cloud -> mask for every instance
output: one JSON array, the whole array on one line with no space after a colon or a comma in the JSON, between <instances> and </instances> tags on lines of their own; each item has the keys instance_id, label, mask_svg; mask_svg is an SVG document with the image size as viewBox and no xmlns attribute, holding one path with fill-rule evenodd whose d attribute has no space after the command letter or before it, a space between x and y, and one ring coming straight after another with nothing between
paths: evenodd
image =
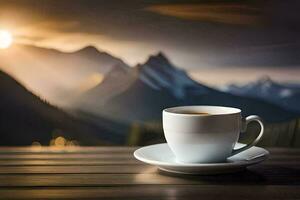
<instances>
[{"instance_id":1,"label":"cloud","mask_svg":"<svg viewBox=\"0 0 300 200\"><path fill-rule=\"evenodd\" d=\"M49 21L35 22L26 24L18 26L13 28L14 34L15 36L26 39L31 40L35 40L39 41L50 36L55 35L62 33L71 32L78 29L80 23L77 21L68 21L62 20L58 21L52 20L47 20Z\"/></svg>"},{"instance_id":2,"label":"cloud","mask_svg":"<svg viewBox=\"0 0 300 200\"><path fill-rule=\"evenodd\" d=\"M180 19L193 20L208 22L212 22L228 24L246 25L253 24L257 24L260 18L259 9L256 7L244 4L230 3L231 4L217 3L219 4L213 3L215 4L163 4L153 5L146 8L145 10L149 11L163 15L175 17Z\"/></svg>"},{"instance_id":3,"label":"cloud","mask_svg":"<svg viewBox=\"0 0 300 200\"><path fill-rule=\"evenodd\" d=\"M130 0L125 2L118 0L103 1L99 0L42 0L13 0L0 0L0 28L11 30L18 42L67 51L74 51L86 45L93 45L102 50L121 58L129 64L134 65L138 62L143 62L149 55L159 51L165 51L174 63L185 68L197 68L205 65L209 66L222 65L221 61L229 60L232 56L233 60L239 60L241 54L245 52L245 56L251 57L248 52L259 52L265 57L266 49L271 53L271 49L276 49L276 52L267 54L279 59L282 57L297 60L296 54L298 47L288 48L284 46L265 48L261 47L277 44L293 44L299 40L299 20L298 13L300 0L277 0L267 1L251 0L247 1L237 0L139 0ZM217 59L221 62L216 63Z\"/></svg>"}]
</instances>

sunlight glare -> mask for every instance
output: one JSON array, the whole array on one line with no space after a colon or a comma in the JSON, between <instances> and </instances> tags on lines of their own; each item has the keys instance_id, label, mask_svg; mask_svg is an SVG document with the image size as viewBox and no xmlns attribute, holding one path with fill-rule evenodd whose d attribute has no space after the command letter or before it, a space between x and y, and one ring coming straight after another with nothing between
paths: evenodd
<instances>
[{"instance_id":1,"label":"sunlight glare","mask_svg":"<svg viewBox=\"0 0 300 200\"><path fill-rule=\"evenodd\" d=\"M83 81L79 88L80 92L85 92L95 87L100 84L104 80L104 76L102 74L98 73L94 73L88 77L87 78L87 79Z\"/></svg>"},{"instance_id":2,"label":"sunlight glare","mask_svg":"<svg viewBox=\"0 0 300 200\"><path fill-rule=\"evenodd\" d=\"M12 42L13 42L13 38L11 33L5 30L0 30L0 49L5 49L11 46Z\"/></svg>"}]
</instances>

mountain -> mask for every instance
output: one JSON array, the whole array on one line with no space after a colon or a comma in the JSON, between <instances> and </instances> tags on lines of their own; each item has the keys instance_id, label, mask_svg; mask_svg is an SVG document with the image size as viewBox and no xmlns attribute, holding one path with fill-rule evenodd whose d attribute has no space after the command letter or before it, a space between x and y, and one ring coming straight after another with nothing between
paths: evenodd
<instances>
[{"instance_id":1,"label":"mountain","mask_svg":"<svg viewBox=\"0 0 300 200\"><path fill-rule=\"evenodd\" d=\"M268 77L262 77L262 78L254 82L244 85L240 85L242 86L232 84L225 87L224 90L230 93L242 96L258 98L277 105L284 108L292 111L296 111L300 112L300 86L298 85L280 84L272 80Z\"/></svg>"},{"instance_id":2,"label":"mountain","mask_svg":"<svg viewBox=\"0 0 300 200\"><path fill-rule=\"evenodd\" d=\"M19 83L7 74L0 71L0 91L1 95L0 102L0 145L31 145L32 141L37 141L44 145L48 145L52 137L59 135L63 136L68 139L76 140L80 142L80 144L88 144L92 145L103 144L119 141L121 137L120 137L115 140L112 139L115 133L99 124L93 124L87 120L83 120L70 115L55 107L43 101L25 88ZM103 123L101 117L96 120ZM116 124L109 124L112 126L116 126ZM106 124L110 123L106 119Z\"/></svg>"},{"instance_id":3,"label":"mountain","mask_svg":"<svg viewBox=\"0 0 300 200\"><path fill-rule=\"evenodd\" d=\"M181 101L175 98L170 92L160 91L153 89L139 79L136 79L130 86L127 90L113 97L104 105L99 107L95 107L94 112L98 112L98 114L104 115L110 118L120 121L124 121L128 123L137 122L142 123L148 121L155 121L160 120L161 116L161 112L164 108L172 106L176 106L181 105Z\"/></svg>"},{"instance_id":4,"label":"mountain","mask_svg":"<svg viewBox=\"0 0 300 200\"><path fill-rule=\"evenodd\" d=\"M171 105L180 105L180 103L186 96L187 91L195 91L195 93L199 94L209 90L209 88L201 85L189 78L185 72L174 67L162 53L158 53L157 55L150 57L144 65L139 65L131 69L125 68L118 65L114 66L111 71L107 73L102 83L79 96L74 102L74 107L89 112L122 121L129 121L133 120L138 121L142 121L152 119L158 119L157 113L150 109L145 108L154 106L154 108L160 110ZM122 98L118 99L116 97L124 93L129 94ZM129 114L131 111L133 107L139 110ZM135 117L131 118L131 114Z\"/></svg>"},{"instance_id":5,"label":"mountain","mask_svg":"<svg viewBox=\"0 0 300 200\"><path fill-rule=\"evenodd\" d=\"M265 101L249 97L243 97L224 92L208 87L193 80L183 71L176 68L162 53L152 56L143 64L137 66L135 71L129 73L131 77L134 77L122 92L116 95L110 95L111 97L107 99L104 105L97 104L97 100L101 101L100 99L105 95L103 92L101 96L93 95L93 103L88 111L99 115L103 115L121 121L133 122L134 121L142 122L149 121L156 121L161 119L161 110L167 107L183 105L216 105L237 107L242 109L244 115L257 114L269 121L284 121L299 117L299 114L284 109ZM95 93L98 89L103 91L104 85L100 84L88 93ZM113 79L111 75L106 77L107 80L118 82L118 79ZM128 74L123 75L128 77Z\"/></svg>"},{"instance_id":6,"label":"mountain","mask_svg":"<svg viewBox=\"0 0 300 200\"><path fill-rule=\"evenodd\" d=\"M117 65L113 66L111 71L105 75L104 79L100 84L84 93L74 100L73 107L82 109L91 112L99 113L104 113L102 106L105 104L112 106L111 99L116 96L127 91L130 87L132 91L138 90L139 92L132 95L138 95L132 100L128 101L128 103L137 101L146 103L140 99L145 97L145 101L151 100L155 105L162 104L158 107L163 108L169 105L178 105L177 101L180 101L186 98L186 92L200 94L207 92L211 89L192 80L184 71L174 67L162 53L159 53L155 56L150 56L150 57L145 64L137 66L133 68L124 67L121 65ZM115 109L119 107L118 105L122 105L128 100L122 99L123 102L117 103L113 106ZM157 100L150 95L158 93L160 91L165 91L159 95ZM148 116L150 115L145 113L143 114ZM163 93L167 90L167 94ZM164 100L161 99L164 95Z\"/></svg>"},{"instance_id":7,"label":"mountain","mask_svg":"<svg viewBox=\"0 0 300 200\"><path fill-rule=\"evenodd\" d=\"M136 79L136 70L128 67L124 67L123 65L114 65L108 73L104 77L103 81L99 84L83 93L76 98L71 103L71 107L89 111L94 110L96 105L98 107L103 105L111 98L125 91Z\"/></svg>"},{"instance_id":8,"label":"mountain","mask_svg":"<svg viewBox=\"0 0 300 200\"><path fill-rule=\"evenodd\" d=\"M2 70L11 75L36 94L57 105L69 105L69 100L73 99L76 94L83 92L79 89L85 88L88 82L88 89L99 82L101 82L101 77L108 73L114 65L121 65L125 68L128 67L123 61L117 58L99 50L92 46L88 46L77 51L68 53L56 50L27 45L16 44L6 50L0 50L0 65ZM98 78L95 82L95 77Z\"/></svg>"},{"instance_id":9,"label":"mountain","mask_svg":"<svg viewBox=\"0 0 300 200\"><path fill-rule=\"evenodd\" d=\"M175 97L179 99L183 99L187 97L187 92L193 91L200 95L208 92L212 89L196 82L189 77L184 70L181 70L173 66L163 53L159 52L156 56L152 56L142 65L138 65L139 73L139 79L154 90L166 90L170 92Z\"/></svg>"}]
</instances>

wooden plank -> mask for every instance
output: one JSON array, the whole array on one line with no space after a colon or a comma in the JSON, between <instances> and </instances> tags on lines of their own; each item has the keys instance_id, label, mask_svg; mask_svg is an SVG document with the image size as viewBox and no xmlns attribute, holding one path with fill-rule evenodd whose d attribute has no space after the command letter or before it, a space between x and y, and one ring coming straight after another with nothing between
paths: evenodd
<instances>
[{"instance_id":1,"label":"wooden plank","mask_svg":"<svg viewBox=\"0 0 300 200\"><path fill-rule=\"evenodd\" d=\"M84 159L88 160L89 159L93 160L98 159L121 159L119 160L126 159L133 159L133 153L127 153L118 153L112 154L108 153L102 154L95 153L91 154L22 154L24 155L18 154L4 154L0 155L0 161L3 160L57 160ZM300 160L300 154L283 154L271 153L269 159L277 159L288 160L296 160L294 159Z\"/></svg>"},{"instance_id":2,"label":"wooden plank","mask_svg":"<svg viewBox=\"0 0 300 200\"><path fill-rule=\"evenodd\" d=\"M72 160L0 160L0 169L1 167L10 166L48 166L46 165L53 166L76 166L80 165L85 166L93 166L110 165L108 164L115 165L117 164L122 165L149 165L147 164L142 162L134 159L110 159L88 160L78 160L74 159L74 160L70 159ZM268 164L269 165L299 165L300 164L300 160L296 159L292 160L270 159L267 160L262 162L262 163L257 164L259 165L263 164L264 165Z\"/></svg>"},{"instance_id":3,"label":"wooden plank","mask_svg":"<svg viewBox=\"0 0 300 200\"><path fill-rule=\"evenodd\" d=\"M134 158L132 154L118 154L111 154L113 155L107 154L76 154L68 155L64 154L54 155L50 154L36 155L2 155L2 158L0 160L0 166L34 166L37 165L42 166L69 165L82 165L86 166L93 165L121 164L142 164L142 162L138 161ZM292 165L296 164L300 162L300 155L296 154L291 154L293 155L287 154L288 155L282 154L278 155L277 153L273 153L265 163L288 164L288 163Z\"/></svg>"},{"instance_id":4,"label":"wooden plank","mask_svg":"<svg viewBox=\"0 0 300 200\"><path fill-rule=\"evenodd\" d=\"M300 148L277 148L271 147L273 148L267 148L267 151L268 149L271 153L278 154L300 154Z\"/></svg>"},{"instance_id":5,"label":"wooden plank","mask_svg":"<svg viewBox=\"0 0 300 200\"><path fill-rule=\"evenodd\" d=\"M271 154L268 159L269 160L276 161L274 160L281 161L288 161L286 162L290 161L297 160L299 161L300 159L300 155L288 155L290 154L286 155L283 155Z\"/></svg>"},{"instance_id":6,"label":"wooden plank","mask_svg":"<svg viewBox=\"0 0 300 200\"><path fill-rule=\"evenodd\" d=\"M240 173L220 175L208 176L198 176L176 175L162 172L156 173L154 168L150 166L145 166L143 170L137 174L118 174L114 173L110 174L107 173L103 174L17 174L19 175L11 174L0 175L0 187L37 187L54 186L58 187L75 186L110 186L125 185L156 184L163 185L167 184L196 185L204 185L208 184L221 185L233 184L244 185L242 184L250 185L254 185L258 184L263 185L300 185L300 174L299 169L269 166L253 166L248 170Z\"/></svg>"},{"instance_id":7,"label":"wooden plank","mask_svg":"<svg viewBox=\"0 0 300 200\"><path fill-rule=\"evenodd\" d=\"M108 152L112 153L115 152L122 152L131 151L131 152L138 148L138 147L118 146L90 146L66 147L52 147L48 146L36 147L26 146L28 147L0 147L0 154L5 153L3 154L10 153L89 153Z\"/></svg>"},{"instance_id":8,"label":"wooden plank","mask_svg":"<svg viewBox=\"0 0 300 200\"><path fill-rule=\"evenodd\" d=\"M20 154L27 153L45 153L49 154L54 153L54 154L65 153L71 153L69 154L76 153L102 153L107 152L111 153L118 152L132 152L140 147L115 146L95 146L89 147L89 146L67 147L63 147L59 148L53 147L45 147L47 146L39 147L32 147L28 146L30 147L0 147L0 154L16 153L22 153ZM281 153L287 153L291 152L300 153L300 148L289 148L267 147L269 148L266 148L272 152Z\"/></svg>"},{"instance_id":9,"label":"wooden plank","mask_svg":"<svg viewBox=\"0 0 300 200\"><path fill-rule=\"evenodd\" d=\"M0 167L0 174L71 174L82 173L86 174L90 173L91 174L95 173L102 174L108 173L121 174L127 173L130 174L135 173L133 174L142 173L155 173L157 172L157 168L153 166L137 165L104 165L100 166L83 166L85 167L79 166L4 166ZM151 168L154 170L149 170L145 171L145 168Z\"/></svg>"},{"instance_id":10,"label":"wooden plank","mask_svg":"<svg viewBox=\"0 0 300 200\"><path fill-rule=\"evenodd\" d=\"M144 164L139 161L132 159L126 159L122 160L118 159L111 159L91 160L84 160L81 159L77 160L0 160L0 166L81 166L102 165L126 165L133 164L135 165L140 164Z\"/></svg>"},{"instance_id":11,"label":"wooden plank","mask_svg":"<svg viewBox=\"0 0 300 200\"><path fill-rule=\"evenodd\" d=\"M12 189L0 190L0 198L3 199L169 199L167 200L174 199L217 199L264 199L262 200L270 199L274 200L281 199L300 199L300 187L298 186L291 187L287 186L250 186L227 185L228 186L213 185L206 186L184 185L148 186L142 185L144 186L138 186L132 187L128 186L116 187L104 187L78 188L55 188L21 189Z\"/></svg>"},{"instance_id":12,"label":"wooden plank","mask_svg":"<svg viewBox=\"0 0 300 200\"><path fill-rule=\"evenodd\" d=\"M23 154L25 155L17 154L4 154L0 155L0 161L5 160L70 160L74 159L74 160L78 159L95 160L106 159L110 160L114 160L121 159L119 160L128 159L134 159L133 153L129 152L131 153L118 153L112 154L108 153L102 154L54 154ZM300 160L300 154L288 154L290 153L283 154L271 153L271 154L268 159L279 160Z\"/></svg>"},{"instance_id":13,"label":"wooden plank","mask_svg":"<svg viewBox=\"0 0 300 200\"><path fill-rule=\"evenodd\" d=\"M80 159L108 159L106 158L113 159L111 158L117 159L121 159L119 160L125 159L129 159L133 157L133 154L129 153L123 153L113 154L108 153L104 154L39 154L41 155L31 154L24 155L16 154L18 155L12 154L4 154L0 155L0 160L11 160L15 159L28 160L58 160L63 159L61 160Z\"/></svg>"},{"instance_id":14,"label":"wooden plank","mask_svg":"<svg viewBox=\"0 0 300 200\"><path fill-rule=\"evenodd\" d=\"M134 159L132 155L135 148L117 147L110 148L98 147L76 147L76 151L52 151L48 150L36 151L25 151L30 148L17 149L8 148L0 153L0 199L123 199L190 199L194 198L199 199L294 199L300 199L300 149L292 149L272 148L270 159L259 165L249 167L249 169L241 173L210 176L197 176L175 175L157 171L155 167L144 164Z\"/></svg>"},{"instance_id":15,"label":"wooden plank","mask_svg":"<svg viewBox=\"0 0 300 200\"><path fill-rule=\"evenodd\" d=\"M84 167L81 165L69 165L47 166L48 165L42 166L27 166L23 165L15 166L0 166L0 174L74 174L78 173L78 174L82 173L87 174L95 174L93 173L103 174L107 173L122 174L129 173L127 174L153 173L157 173L156 167L140 163L141 164L127 164L129 165L124 164L120 165L118 164L114 165L110 164L104 165L85 165ZM292 169L296 169L300 170L300 161L296 162L270 162L268 161L254 167L271 167L275 169L278 168ZM148 170L144 171L146 167ZM154 170L149 170L151 168Z\"/></svg>"},{"instance_id":16,"label":"wooden plank","mask_svg":"<svg viewBox=\"0 0 300 200\"><path fill-rule=\"evenodd\" d=\"M17 154L24 155L41 155L46 154L55 155L64 154L62 155L68 154L66 155L75 154L126 154L130 154L134 152L134 150L138 149L140 147L85 147L63 148L58 148L44 147L40 148L26 147L0 147L0 156L3 155L19 155ZM270 152L271 154L282 155L280 154L291 155L300 155L300 148L267 148Z\"/></svg>"},{"instance_id":17,"label":"wooden plank","mask_svg":"<svg viewBox=\"0 0 300 200\"><path fill-rule=\"evenodd\" d=\"M0 160L0 167L7 166L92 166L113 165L146 165L146 164L134 159L122 159L124 160L116 159L112 159L90 160L83 160L78 159L80 160ZM299 165L300 167L300 161L298 160L282 160L270 159L268 160L263 162L262 164L275 165L288 165L286 166L293 165Z\"/></svg>"},{"instance_id":18,"label":"wooden plank","mask_svg":"<svg viewBox=\"0 0 300 200\"><path fill-rule=\"evenodd\" d=\"M0 147L0 155L32 155L51 154L55 155L64 154L70 155L71 154L108 154L106 153L113 154L128 154L132 153L137 149L140 147L77 147L74 149L66 148L52 149L48 147L37 148L27 147L18 147L14 148L12 147L8 148ZM267 148L267 149L271 154L282 155L280 154L299 155L300 153L300 148L273 148Z\"/></svg>"},{"instance_id":19,"label":"wooden plank","mask_svg":"<svg viewBox=\"0 0 300 200\"><path fill-rule=\"evenodd\" d=\"M28 151L21 152L23 151L2 151L1 146L0 148L0 159L19 158L58 158L63 157L66 155L69 157L105 157L109 155L114 156L131 156L136 148L119 148L116 150L111 149L111 151L109 150L98 147L92 148L96 151L85 151L91 148L87 147L80 147L81 151L55 151L51 152L47 151L38 151L34 152ZM300 149L274 148L268 148L268 149L271 154L271 155L278 156L300 156ZM26 150L31 149L29 148L25 148ZM98 149L98 151L95 150Z\"/></svg>"}]
</instances>

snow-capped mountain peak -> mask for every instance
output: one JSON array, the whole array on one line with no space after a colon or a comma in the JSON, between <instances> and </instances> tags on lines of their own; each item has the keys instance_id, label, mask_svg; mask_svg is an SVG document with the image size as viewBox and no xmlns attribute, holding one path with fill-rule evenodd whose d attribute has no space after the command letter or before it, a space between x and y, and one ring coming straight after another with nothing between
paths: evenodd
<instances>
[{"instance_id":1,"label":"snow-capped mountain peak","mask_svg":"<svg viewBox=\"0 0 300 200\"><path fill-rule=\"evenodd\" d=\"M299 87L290 87L286 85L273 81L270 77L266 76L261 78L254 82L244 85L235 85L233 84L226 87L226 91L236 95L258 98L259 98L272 103L277 104L285 108L293 110L300 110L299 103L300 92Z\"/></svg>"},{"instance_id":2,"label":"snow-capped mountain peak","mask_svg":"<svg viewBox=\"0 0 300 200\"><path fill-rule=\"evenodd\" d=\"M167 90L171 93L176 97L180 99L184 98L186 96L187 88L197 88L197 92L200 93L200 91L204 92L206 91L206 87L199 84L193 80L187 75L185 71L177 68L173 65L163 53L159 52L158 54L150 57L144 64L139 66L139 72L140 72L139 76L140 80L146 84L153 89L158 90L163 90L163 89Z\"/></svg>"},{"instance_id":3,"label":"snow-capped mountain peak","mask_svg":"<svg viewBox=\"0 0 300 200\"><path fill-rule=\"evenodd\" d=\"M286 98L292 96L293 95L293 91L290 89L282 89L279 93L279 94L282 98Z\"/></svg>"}]
</instances>

